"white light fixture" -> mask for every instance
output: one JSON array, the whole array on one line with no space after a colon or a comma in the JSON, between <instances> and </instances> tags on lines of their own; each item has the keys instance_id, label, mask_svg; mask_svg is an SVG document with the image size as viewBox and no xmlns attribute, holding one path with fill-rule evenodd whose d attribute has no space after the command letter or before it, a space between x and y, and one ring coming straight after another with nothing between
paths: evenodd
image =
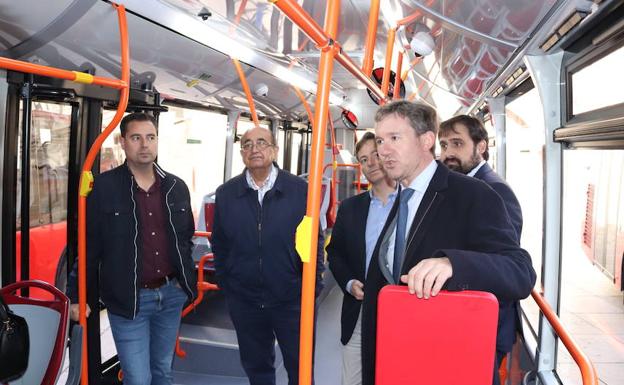
<instances>
[{"instance_id":1,"label":"white light fixture","mask_svg":"<svg viewBox=\"0 0 624 385\"><path fill-rule=\"evenodd\" d=\"M417 56L426 56L430 54L435 48L435 43L433 37L429 33L424 31L419 32L415 33L410 43L410 46Z\"/></svg>"}]
</instances>

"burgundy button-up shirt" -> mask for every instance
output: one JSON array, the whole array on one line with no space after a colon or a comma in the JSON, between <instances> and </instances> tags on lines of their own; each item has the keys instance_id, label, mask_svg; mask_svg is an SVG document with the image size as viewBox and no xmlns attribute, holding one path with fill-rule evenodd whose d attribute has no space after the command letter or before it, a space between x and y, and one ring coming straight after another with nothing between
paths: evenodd
<instances>
[{"instance_id":1,"label":"burgundy button-up shirt","mask_svg":"<svg viewBox=\"0 0 624 385\"><path fill-rule=\"evenodd\" d=\"M135 183L135 198L137 202L139 217L139 221L141 228L139 229L141 246L140 249L142 264L141 284L151 283L171 274L175 272L169 258L167 236L166 217L161 190L161 183L160 178L156 175L156 179L152 186L146 192Z\"/></svg>"}]
</instances>

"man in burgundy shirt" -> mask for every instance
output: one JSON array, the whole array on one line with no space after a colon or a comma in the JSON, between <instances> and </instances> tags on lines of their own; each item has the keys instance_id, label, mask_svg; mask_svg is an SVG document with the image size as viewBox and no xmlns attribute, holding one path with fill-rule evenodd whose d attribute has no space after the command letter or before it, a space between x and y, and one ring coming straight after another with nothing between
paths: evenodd
<instances>
[{"instance_id":1,"label":"man in burgundy shirt","mask_svg":"<svg viewBox=\"0 0 624 385\"><path fill-rule=\"evenodd\" d=\"M189 191L184 182L176 176L165 172L155 163L158 141L155 120L145 113L132 113L121 121L121 144L126 156L126 163L97 177L94 183L94 188L88 199L87 222L87 282L95 282L99 274L99 297L106 307L126 385L172 385L171 370L175 341L180 322L181 311L185 301L195 298L196 286L193 262L191 258L191 240L194 230ZM76 272L75 267L68 284L68 295L72 301L71 318L78 320Z\"/></svg>"}]
</instances>

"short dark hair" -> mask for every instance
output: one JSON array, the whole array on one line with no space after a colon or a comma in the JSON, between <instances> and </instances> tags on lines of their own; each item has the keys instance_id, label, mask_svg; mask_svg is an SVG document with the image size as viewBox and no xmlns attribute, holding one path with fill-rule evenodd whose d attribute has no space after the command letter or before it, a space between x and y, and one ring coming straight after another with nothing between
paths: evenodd
<instances>
[{"instance_id":1,"label":"short dark hair","mask_svg":"<svg viewBox=\"0 0 624 385\"><path fill-rule=\"evenodd\" d=\"M435 109L425 104L401 100L386 104L378 109L375 116L375 122L378 123L386 117L390 115L395 114L401 118L405 118L409 121L410 125L415 131L418 136L430 131L436 134L438 126L438 117Z\"/></svg>"},{"instance_id":2,"label":"short dark hair","mask_svg":"<svg viewBox=\"0 0 624 385\"><path fill-rule=\"evenodd\" d=\"M399 100L384 105L377 110L374 120L376 124L388 116L394 114L402 118L407 119L410 125L414 130L417 136L430 132L436 136L439 122L436 110L429 106L421 103ZM430 152L434 155L435 145L431 147Z\"/></svg>"},{"instance_id":3,"label":"short dark hair","mask_svg":"<svg viewBox=\"0 0 624 385\"><path fill-rule=\"evenodd\" d=\"M148 121L152 123L157 128L157 123L155 118L153 116L143 112L135 112L125 116L121 121L120 126L121 136L125 138L126 131L127 133L128 125L132 122L137 121L139 122L144 121Z\"/></svg>"},{"instance_id":4,"label":"short dark hair","mask_svg":"<svg viewBox=\"0 0 624 385\"><path fill-rule=\"evenodd\" d=\"M485 150L482 156L486 162L489 158L489 151L488 149L489 139L487 131L480 120L474 117L467 115L458 115L441 123L439 132L440 136L448 135L451 131L457 133L456 124L460 124L466 127L469 135L475 146L481 141L485 141Z\"/></svg>"},{"instance_id":5,"label":"short dark hair","mask_svg":"<svg viewBox=\"0 0 624 385\"><path fill-rule=\"evenodd\" d=\"M372 132L368 131L362 137L356 144L355 149L355 155L357 160L359 152L365 143L369 141L375 141L375 136Z\"/></svg>"}]
</instances>

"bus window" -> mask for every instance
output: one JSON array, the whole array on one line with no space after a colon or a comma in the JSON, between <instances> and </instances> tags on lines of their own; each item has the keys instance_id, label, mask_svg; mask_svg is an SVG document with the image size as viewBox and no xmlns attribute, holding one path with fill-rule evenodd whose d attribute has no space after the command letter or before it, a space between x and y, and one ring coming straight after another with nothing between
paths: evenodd
<instances>
[{"instance_id":1,"label":"bus window","mask_svg":"<svg viewBox=\"0 0 624 385\"><path fill-rule=\"evenodd\" d=\"M30 225L29 238L30 269L28 278L42 280L54 284L58 260L66 244L67 224L67 199L70 127L72 106L65 104L39 102L32 102L32 120L30 144L30 159L29 216L28 220ZM17 202L21 201L22 188L21 183L21 160L18 160L17 181ZM18 230L23 220L19 202L16 209L16 221ZM19 257L21 251L21 231L16 233L16 253ZM22 157L23 145L20 140L18 156ZM38 290L33 290L33 296L38 297ZM21 273L18 265L17 277ZM20 258L16 258L19 266Z\"/></svg>"},{"instance_id":2,"label":"bus window","mask_svg":"<svg viewBox=\"0 0 624 385\"><path fill-rule=\"evenodd\" d=\"M541 113L534 113L542 110L541 104L537 90L534 88L511 102L506 107L507 161L507 181L515 193L521 205L524 225L522 231L521 244L531 255L534 268L538 275L537 282L541 280L540 276L542 261L542 227L543 221L542 206L534 203L542 201L543 189L543 156L545 137L543 117ZM523 308L529 316L532 327L537 331L538 321L538 312L535 303L531 299L522 301Z\"/></svg>"},{"instance_id":3,"label":"bus window","mask_svg":"<svg viewBox=\"0 0 624 385\"><path fill-rule=\"evenodd\" d=\"M159 114L159 151L158 162L165 171L173 173L185 181L190 191L191 197L191 203L196 219L204 196L216 190L223 182L227 128L227 115L207 111L181 108L169 106L169 111ZM234 158L237 158L238 154L234 154Z\"/></svg>"},{"instance_id":4,"label":"bus window","mask_svg":"<svg viewBox=\"0 0 624 385\"><path fill-rule=\"evenodd\" d=\"M624 89L624 76L621 75L621 66L624 61L624 47L622 47L584 68L572 75L572 111L575 115L624 102L624 94L621 89Z\"/></svg>"}]
</instances>

